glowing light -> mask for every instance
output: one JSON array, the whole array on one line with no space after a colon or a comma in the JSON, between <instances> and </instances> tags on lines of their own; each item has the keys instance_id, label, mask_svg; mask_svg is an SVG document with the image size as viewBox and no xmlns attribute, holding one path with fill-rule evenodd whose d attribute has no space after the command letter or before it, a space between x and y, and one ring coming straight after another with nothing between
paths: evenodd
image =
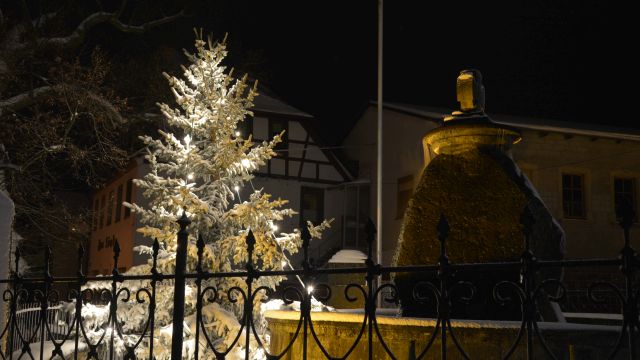
<instances>
[{"instance_id":1,"label":"glowing light","mask_svg":"<svg viewBox=\"0 0 640 360\"><path fill-rule=\"evenodd\" d=\"M274 232L278 231L279 227L275 224L272 224L271 227L273 232Z\"/></svg>"},{"instance_id":2,"label":"glowing light","mask_svg":"<svg viewBox=\"0 0 640 360\"><path fill-rule=\"evenodd\" d=\"M187 147L189 147L192 139L191 139L190 135L186 135L183 140Z\"/></svg>"},{"instance_id":3,"label":"glowing light","mask_svg":"<svg viewBox=\"0 0 640 360\"><path fill-rule=\"evenodd\" d=\"M250 160L245 158L241 160L241 163L243 167L248 168L251 166L251 162Z\"/></svg>"},{"instance_id":4,"label":"glowing light","mask_svg":"<svg viewBox=\"0 0 640 360\"><path fill-rule=\"evenodd\" d=\"M235 136L237 137L241 136L241 132L239 131L235 131Z\"/></svg>"},{"instance_id":5,"label":"glowing light","mask_svg":"<svg viewBox=\"0 0 640 360\"><path fill-rule=\"evenodd\" d=\"M240 188L237 184L235 187L234 185L234 191L238 192Z\"/></svg>"},{"instance_id":6,"label":"glowing light","mask_svg":"<svg viewBox=\"0 0 640 360\"><path fill-rule=\"evenodd\" d=\"M314 290L314 287L310 285L308 287L307 285L307 290L308 294L312 294Z\"/></svg>"},{"instance_id":7,"label":"glowing light","mask_svg":"<svg viewBox=\"0 0 640 360\"><path fill-rule=\"evenodd\" d=\"M287 262L284 260L282 260L281 263L282 268L285 268L287 266Z\"/></svg>"},{"instance_id":8,"label":"glowing light","mask_svg":"<svg viewBox=\"0 0 640 360\"><path fill-rule=\"evenodd\" d=\"M195 174L191 173L187 175L187 177L189 180L193 180L194 179L194 175Z\"/></svg>"}]
</instances>

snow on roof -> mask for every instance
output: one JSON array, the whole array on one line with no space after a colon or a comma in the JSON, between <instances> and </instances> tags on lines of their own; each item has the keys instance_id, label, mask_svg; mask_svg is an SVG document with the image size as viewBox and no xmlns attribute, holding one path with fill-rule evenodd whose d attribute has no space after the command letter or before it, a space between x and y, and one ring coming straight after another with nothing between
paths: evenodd
<instances>
[{"instance_id":1,"label":"snow on roof","mask_svg":"<svg viewBox=\"0 0 640 360\"><path fill-rule=\"evenodd\" d=\"M254 104L252 110L257 111L262 111L272 113L302 117L307 118L312 118L313 116L292 106L291 106L280 100L275 97L268 95L261 91L258 96L253 100Z\"/></svg>"},{"instance_id":2,"label":"snow on roof","mask_svg":"<svg viewBox=\"0 0 640 360\"><path fill-rule=\"evenodd\" d=\"M499 114L493 114L489 113L490 118L496 123L522 129L587 136L635 141L640 141L640 130L635 128L622 127L588 123L554 120ZM398 103L384 103L384 108L410 114L433 121L440 121L446 116L450 115L450 111L446 109L440 108Z\"/></svg>"},{"instance_id":3,"label":"snow on roof","mask_svg":"<svg viewBox=\"0 0 640 360\"><path fill-rule=\"evenodd\" d=\"M330 258L329 263L363 263L368 257L362 252L358 250L350 250L344 249L339 251Z\"/></svg>"}]
</instances>

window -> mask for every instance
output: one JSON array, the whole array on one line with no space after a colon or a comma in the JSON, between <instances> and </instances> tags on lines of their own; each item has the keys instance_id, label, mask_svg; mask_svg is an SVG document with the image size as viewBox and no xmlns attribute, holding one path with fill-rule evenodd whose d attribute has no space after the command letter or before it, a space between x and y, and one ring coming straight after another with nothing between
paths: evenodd
<instances>
[{"instance_id":1,"label":"window","mask_svg":"<svg viewBox=\"0 0 640 360\"><path fill-rule=\"evenodd\" d=\"M113 217L114 206L115 200L114 192L110 190L109 195L108 202L107 215L107 219L106 226L107 226L111 225Z\"/></svg>"},{"instance_id":2,"label":"window","mask_svg":"<svg viewBox=\"0 0 640 360\"><path fill-rule=\"evenodd\" d=\"M584 176L576 174L562 174L562 190L563 212L565 218L584 219L586 218L585 188Z\"/></svg>"},{"instance_id":3,"label":"window","mask_svg":"<svg viewBox=\"0 0 640 360\"><path fill-rule=\"evenodd\" d=\"M637 214L637 210L636 179L634 178L614 178L614 198L616 218L619 219L621 218L621 205L627 202L631 205L633 210ZM637 220L637 216L633 220Z\"/></svg>"},{"instance_id":4,"label":"window","mask_svg":"<svg viewBox=\"0 0 640 360\"><path fill-rule=\"evenodd\" d=\"M120 184L117 189L117 196L116 201L117 199L116 206L115 221L116 223L120 221L121 217L122 208L123 196L123 186L124 185Z\"/></svg>"},{"instance_id":5,"label":"window","mask_svg":"<svg viewBox=\"0 0 640 360\"><path fill-rule=\"evenodd\" d=\"M280 134L284 131L281 141L277 146L276 144L275 150L284 150L288 149L288 121L280 119L269 119L269 139L266 140L271 140L274 136Z\"/></svg>"},{"instance_id":6,"label":"window","mask_svg":"<svg viewBox=\"0 0 640 360\"><path fill-rule=\"evenodd\" d=\"M99 199L96 198L94 201L94 205L93 212L92 217L93 215L92 230L94 231L98 229L99 211Z\"/></svg>"},{"instance_id":7,"label":"window","mask_svg":"<svg viewBox=\"0 0 640 360\"><path fill-rule=\"evenodd\" d=\"M100 200L100 211L99 228L102 229L104 224L105 207L106 199L105 201L105 196L103 195Z\"/></svg>"},{"instance_id":8,"label":"window","mask_svg":"<svg viewBox=\"0 0 640 360\"><path fill-rule=\"evenodd\" d=\"M396 219L399 219L403 217L409 201L413 193L413 175L409 175L397 179L397 198Z\"/></svg>"},{"instance_id":9,"label":"window","mask_svg":"<svg viewBox=\"0 0 640 360\"><path fill-rule=\"evenodd\" d=\"M126 184L126 202L131 203L132 193L132 179L129 179ZM131 213L131 209L129 207L125 207L124 217L125 219L129 218Z\"/></svg>"},{"instance_id":10,"label":"window","mask_svg":"<svg viewBox=\"0 0 640 360\"><path fill-rule=\"evenodd\" d=\"M316 225L320 224L324 218L324 188L301 187L301 192L300 226L302 227L307 221L311 221Z\"/></svg>"},{"instance_id":11,"label":"window","mask_svg":"<svg viewBox=\"0 0 640 360\"><path fill-rule=\"evenodd\" d=\"M253 117L251 117L247 116L243 121L238 121L236 131L238 135L236 136L241 136L242 138L247 139L253 132Z\"/></svg>"}]
</instances>

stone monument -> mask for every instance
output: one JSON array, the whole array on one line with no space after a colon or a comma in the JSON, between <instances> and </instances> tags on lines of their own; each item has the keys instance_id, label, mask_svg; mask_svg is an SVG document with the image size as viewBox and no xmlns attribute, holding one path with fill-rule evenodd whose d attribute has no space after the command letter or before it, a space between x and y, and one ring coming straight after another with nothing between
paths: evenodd
<instances>
[{"instance_id":1,"label":"stone monument","mask_svg":"<svg viewBox=\"0 0 640 360\"><path fill-rule=\"evenodd\" d=\"M484 91L481 74L474 70L461 71L457 81L457 99L460 104L460 110L445 118L441 126L430 131L423 138L425 159L433 158L425 169L406 211L394 260L396 265L437 264L440 246L436 228L440 216L444 215L449 222L450 232L446 245L449 258L452 263L464 263L517 261L524 250L524 240L519 219L525 208L529 208L535 220L531 241L533 253L541 260L562 259L564 251L564 232L551 215L533 186L512 159L510 149L522 139L517 129L495 123L484 113ZM477 289L473 302L469 305L453 307L452 317L459 318L507 320L519 318L519 308L516 303L510 308L502 308L492 300L492 289L497 282L504 280L518 281L518 271L515 269L507 274L494 271L456 272L454 281L471 281ZM394 280L399 291L404 316L435 316L435 307L416 303L413 298L413 286L418 281L436 282L435 276L397 273ZM546 311L545 320L555 321L553 311ZM557 272L545 276L559 277L561 273Z\"/></svg>"}]
</instances>

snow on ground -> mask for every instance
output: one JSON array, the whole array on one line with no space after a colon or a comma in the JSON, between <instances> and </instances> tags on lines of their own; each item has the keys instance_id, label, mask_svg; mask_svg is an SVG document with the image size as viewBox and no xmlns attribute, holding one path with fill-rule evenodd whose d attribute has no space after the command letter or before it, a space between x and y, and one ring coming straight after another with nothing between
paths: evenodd
<instances>
[{"instance_id":1,"label":"snow on ground","mask_svg":"<svg viewBox=\"0 0 640 360\"><path fill-rule=\"evenodd\" d=\"M286 311L288 310L298 312L300 311L300 301L295 301L290 304L285 304L283 300L279 299L275 299L261 305L262 312L275 310ZM311 302L311 312L334 312L335 310L333 307L322 304L321 302L312 297Z\"/></svg>"},{"instance_id":2,"label":"snow on ground","mask_svg":"<svg viewBox=\"0 0 640 360\"><path fill-rule=\"evenodd\" d=\"M363 263L368 257L362 252L357 250L353 250L343 249L334 254L328 262L331 263Z\"/></svg>"},{"instance_id":3,"label":"snow on ground","mask_svg":"<svg viewBox=\"0 0 640 360\"><path fill-rule=\"evenodd\" d=\"M623 320L623 316L621 314L609 313L580 313L567 312L563 313L566 318L585 319L589 319L610 320Z\"/></svg>"}]
</instances>

